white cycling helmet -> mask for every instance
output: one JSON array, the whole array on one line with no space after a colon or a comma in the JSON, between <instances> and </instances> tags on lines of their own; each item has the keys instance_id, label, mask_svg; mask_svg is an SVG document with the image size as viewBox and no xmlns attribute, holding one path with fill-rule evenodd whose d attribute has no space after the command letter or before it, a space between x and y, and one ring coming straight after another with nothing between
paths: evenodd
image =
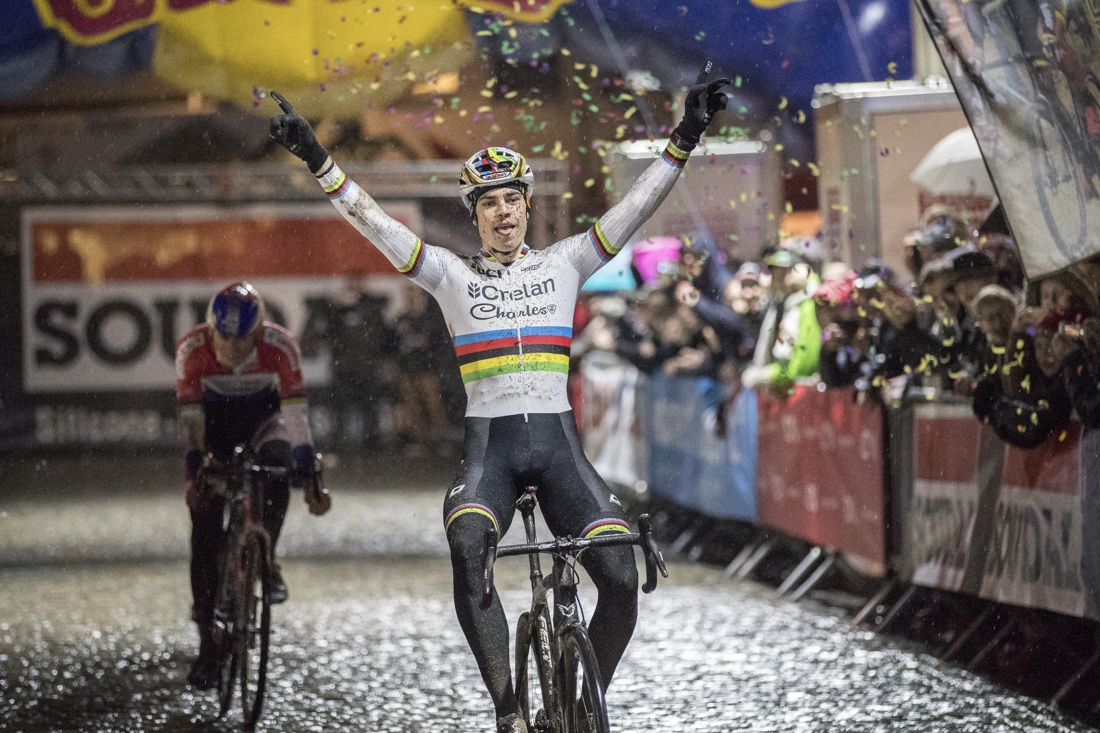
<instances>
[{"instance_id":1,"label":"white cycling helmet","mask_svg":"<svg viewBox=\"0 0 1100 733\"><path fill-rule=\"evenodd\" d=\"M516 187L523 193L529 208L534 182L532 170L522 155L510 149L502 147L490 147L480 151L469 158L463 165L460 175L459 187L463 202L472 216L477 199L487 190L502 186Z\"/></svg>"}]
</instances>

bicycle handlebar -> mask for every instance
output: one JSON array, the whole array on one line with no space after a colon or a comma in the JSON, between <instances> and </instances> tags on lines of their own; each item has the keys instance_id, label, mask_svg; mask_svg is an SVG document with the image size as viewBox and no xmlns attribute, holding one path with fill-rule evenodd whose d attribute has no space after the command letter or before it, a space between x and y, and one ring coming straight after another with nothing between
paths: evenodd
<instances>
[{"instance_id":1,"label":"bicycle handlebar","mask_svg":"<svg viewBox=\"0 0 1100 733\"><path fill-rule=\"evenodd\" d=\"M227 462L217 461L210 452L204 458L203 471L207 477L219 480L223 480L236 470L242 470L247 473L260 474L272 477L284 477L297 478L299 474L289 467L264 465L254 462L244 454L244 446L239 446L235 451L233 457ZM319 486L323 487L323 466L320 452L314 456L314 471L312 475L317 481Z\"/></svg>"},{"instance_id":2,"label":"bicycle handlebar","mask_svg":"<svg viewBox=\"0 0 1100 733\"><path fill-rule=\"evenodd\" d=\"M224 480L237 468L248 472L280 477L290 475L291 469L284 466L270 466L253 463L246 461L238 466L228 466L221 464L208 464L204 466L203 471L208 478Z\"/></svg>"},{"instance_id":3,"label":"bicycle handlebar","mask_svg":"<svg viewBox=\"0 0 1100 733\"><path fill-rule=\"evenodd\" d=\"M647 579L642 589L644 593L650 593L657 587L657 577L655 571L659 570L662 577L668 578L668 574L662 554L653 536L651 517L647 514L641 514L638 520L641 537L643 542L642 547L646 563Z\"/></svg>"},{"instance_id":4,"label":"bicycle handlebar","mask_svg":"<svg viewBox=\"0 0 1100 733\"><path fill-rule=\"evenodd\" d=\"M588 538L559 537L543 543L509 545L504 547L497 547L498 537L496 530L491 528L486 532L486 553L484 579L485 583L482 605L486 609L491 599L493 584L493 568L497 558L502 557L542 553L557 555L577 555L584 549L628 545L638 545L643 550L646 566L646 580L642 588L644 593L652 593L657 584L657 572L667 579L668 574L661 551L652 535L652 521L648 514L643 514L638 517L639 533L618 533Z\"/></svg>"}]
</instances>

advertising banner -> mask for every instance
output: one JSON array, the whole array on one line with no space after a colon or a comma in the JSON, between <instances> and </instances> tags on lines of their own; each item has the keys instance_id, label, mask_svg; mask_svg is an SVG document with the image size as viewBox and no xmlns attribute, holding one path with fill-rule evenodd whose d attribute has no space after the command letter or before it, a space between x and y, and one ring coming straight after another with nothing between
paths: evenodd
<instances>
[{"instance_id":1,"label":"advertising banner","mask_svg":"<svg viewBox=\"0 0 1100 733\"><path fill-rule=\"evenodd\" d=\"M372 289L386 291L399 305L405 282L385 259L326 203L305 206L40 208L23 212L23 386L28 394L127 391L174 388L174 343L192 326L203 319L207 302L216 289L237 279L249 279L266 298L272 318L300 335L311 318L317 317L352 270L372 276ZM419 206L414 203L384 203L390 214L415 230L419 224ZM327 375L325 359L316 357L303 361L308 383L323 383Z\"/></svg>"},{"instance_id":2,"label":"advertising banner","mask_svg":"<svg viewBox=\"0 0 1100 733\"><path fill-rule=\"evenodd\" d=\"M1082 488L1090 483L1082 478L1082 438L1079 424L1074 423L1032 451L1005 446L991 429L976 421L969 405L918 405L914 411L914 480L907 521L906 565L913 568L913 582L1022 606L1040 608L1071 615L1096 617L1095 601L1086 589L1098 579L1093 560L1084 557L1083 548L1097 546L1084 520Z\"/></svg>"},{"instance_id":3,"label":"advertising banner","mask_svg":"<svg viewBox=\"0 0 1100 733\"><path fill-rule=\"evenodd\" d=\"M985 569L980 596L1021 606L1041 608L1081 617L1085 611L1085 596L1081 578L1083 518L1080 491L1080 425L1073 424L1060 436L1054 436L1033 451L1007 447L1000 483L1000 494L993 513L980 517L991 524L991 537L985 555Z\"/></svg>"},{"instance_id":4,"label":"advertising banner","mask_svg":"<svg viewBox=\"0 0 1100 733\"><path fill-rule=\"evenodd\" d=\"M636 388L640 373L635 367L606 352L591 352L582 360L579 372L581 383L581 431L584 450L593 466L605 481L633 488L641 481L645 481L643 460L645 448L638 445L639 435L636 429L635 410Z\"/></svg>"},{"instance_id":5,"label":"advertising banner","mask_svg":"<svg viewBox=\"0 0 1100 733\"><path fill-rule=\"evenodd\" d=\"M1100 30L1095 3L1082 0L1055 3L1044 0L919 0L918 4L966 112L1004 208L1029 278L1041 277L1100 252L1100 100L1096 95L1096 79L1100 74L1100 58L1095 51L1100 41Z\"/></svg>"},{"instance_id":6,"label":"advertising banner","mask_svg":"<svg viewBox=\"0 0 1100 733\"><path fill-rule=\"evenodd\" d=\"M1081 439L1081 505L1083 518L1082 525L1082 559L1081 570L1082 580L1085 590L1085 615L1094 619L1100 619L1100 521L1096 518L1100 518L1100 430L1085 431Z\"/></svg>"},{"instance_id":7,"label":"advertising banner","mask_svg":"<svg viewBox=\"0 0 1100 733\"><path fill-rule=\"evenodd\" d=\"M756 499L754 490L756 418L755 397L750 391L742 390L724 412L719 409L726 397L725 387L713 380L676 378L657 372L644 379L644 398L640 404L640 420L646 428L648 480L652 491L683 506L714 517L756 521Z\"/></svg>"},{"instance_id":8,"label":"advertising banner","mask_svg":"<svg viewBox=\"0 0 1100 733\"><path fill-rule=\"evenodd\" d=\"M841 550L858 561L862 570L879 574L886 572L886 535L882 419L881 407L866 408L854 402L851 390L824 390L797 385L789 396L779 400L762 389L759 395L757 494L760 522L829 549Z\"/></svg>"},{"instance_id":9,"label":"advertising banner","mask_svg":"<svg viewBox=\"0 0 1100 733\"><path fill-rule=\"evenodd\" d=\"M978 506L984 484L986 499L983 503L988 509L990 485L995 493L1000 465L990 465L1004 454L1000 442L989 428L977 421L969 404L926 404L914 408L912 495L909 504L907 553L915 584L961 591L968 566L968 560ZM966 584L975 594L980 584L972 580Z\"/></svg>"}]
</instances>

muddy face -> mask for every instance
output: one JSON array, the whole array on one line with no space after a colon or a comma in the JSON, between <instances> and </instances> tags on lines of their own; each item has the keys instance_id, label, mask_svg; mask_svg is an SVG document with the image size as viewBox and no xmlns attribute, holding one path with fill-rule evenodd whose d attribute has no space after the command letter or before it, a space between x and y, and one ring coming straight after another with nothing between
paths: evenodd
<instances>
[{"instance_id":1,"label":"muddy face","mask_svg":"<svg viewBox=\"0 0 1100 733\"><path fill-rule=\"evenodd\" d=\"M525 196L515 188L498 188L481 195L475 206L475 224L481 237L483 247L500 262L505 263L513 261L524 241L527 229L528 215Z\"/></svg>"}]
</instances>

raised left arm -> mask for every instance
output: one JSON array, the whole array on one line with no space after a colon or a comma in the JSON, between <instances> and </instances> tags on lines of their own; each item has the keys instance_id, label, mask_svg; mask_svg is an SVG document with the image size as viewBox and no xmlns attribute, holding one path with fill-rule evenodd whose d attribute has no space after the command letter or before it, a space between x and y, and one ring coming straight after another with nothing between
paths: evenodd
<instances>
[{"instance_id":1,"label":"raised left arm","mask_svg":"<svg viewBox=\"0 0 1100 733\"><path fill-rule=\"evenodd\" d=\"M708 83L705 78L710 66L709 61L695 84L689 91L685 103L685 115L673 133L661 156L634 183L623 199L598 220L585 234L572 237L562 242L566 255L580 274L582 282L615 256L665 199L683 170L691 152L696 146L716 112L725 109L728 99L719 89L729 83L729 79L717 79Z\"/></svg>"}]
</instances>

